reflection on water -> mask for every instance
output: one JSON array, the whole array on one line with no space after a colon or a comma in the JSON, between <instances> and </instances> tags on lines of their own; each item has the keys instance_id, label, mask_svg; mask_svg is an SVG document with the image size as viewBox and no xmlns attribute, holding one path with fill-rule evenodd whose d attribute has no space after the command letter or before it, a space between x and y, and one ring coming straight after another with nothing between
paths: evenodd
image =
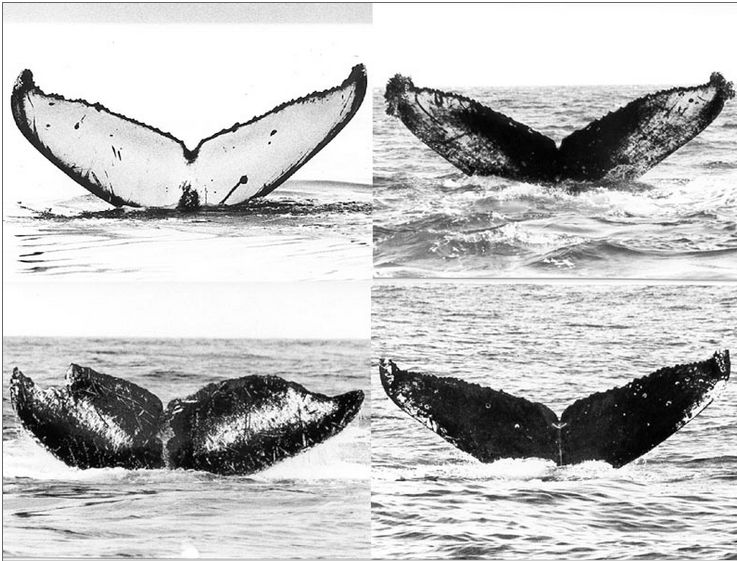
<instances>
[{"instance_id":1,"label":"reflection on water","mask_svg":"<svg viewBox=\"0 0 737 561\"><path fill-rule=\"evenodd\" d=\"M369 279L371 275L371 187L342 183L297 182L288 184L277 195L239 207L207 209L191 213L182 213L176 210L113 208L91 195L32 209L22 203L6 212L4 240L4 274L27 278L74 275L78 279L95 278L101 275L113 280L248 280Z\"/></svg>"}]
</instances>

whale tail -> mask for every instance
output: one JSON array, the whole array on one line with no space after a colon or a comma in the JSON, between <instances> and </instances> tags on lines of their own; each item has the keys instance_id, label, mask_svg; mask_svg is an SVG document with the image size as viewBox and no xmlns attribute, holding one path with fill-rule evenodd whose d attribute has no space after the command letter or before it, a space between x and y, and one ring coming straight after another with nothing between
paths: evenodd
<instances>
[{"instance_id":1,"label":"whale tail","mask_svg":"<svg viewBox=\"0 0 737 561\"><path fill-rule=\"evenodd\" d=\"M150 392L128 381L98 373L91 369L71 364L66 374L66 384L61 388L39 389L31 379L15 368L11 377L10 390L11 403L24 427L55 456L69 465L82 468L121 467L132 469L163 467L162 445L158 435L163 408L159 399Z\"/></svg>"},{"instance_id":2,"label":"whale tail","mask_svg":"<svg viewBox=\"0 0 737 561\"><path fill-rule=\"evenodd\" d=\"M363 101L367 86L365 66L358 64L341 85L281 104L265 114L242 124L238 123L203 140L192 151L170 134L83 100L69 100L59 95L45 93L35 85L31 70L24 70L16 81L11 98L12 115L20 131L36 149L71 178L95 195L116 206L122 205L190 209L201 206L235 205L256 197L265 196L275 189L330 142L351 120Z\"/></svg>"},{"instance_id":3,"label":"whale tail","mask_svg":"<svg viewBox=\"0 0 737 561\"><path fill-rule=\"evenodd\" d=\"M730 373L729 351L724 350L706 361L664 368L619 388L595 394L575 402L564 411L560 419L547 406L452 377L440 377L401 370L391 360L381 360L379 368L382 385L389 398L408 414L458 448L485 463L504 458L524 458L533 457L551 460L561 465L593 460L605 461L616 467L621 467L644 454L668 438L707 407L724 388Z\"/></svg>"},{"instance_id":4,"label":"whale tail","mask_svg":"<svg viewBox=\"0 0 737 561\"><path fill-rule=\"evenodd\" d=\"M363 401L363 391L353 391L333 398L309 391L300 385L274 376L250 376L243 378L210 384L191 396L169 402L166 413L166 421L173 434L166 444L170 467L203 470L224 474L247 474L257 472L279 461L312 447L343 430L357 414Z\"/></svg>"},{"instance_id":5,"label":"whale tail","mask_svg":"<svg viewBox=\"0 0 737 561\"><path fill-rule=\"evenodd\" d=\"M551 425L558 420L554 413L544 405L513 396L506 393L453 378L440 377L401 370L391 361L381 361L380 366L380 378L387 395L405 412L461 450L484 462L491 462L503 458L515 458L538 457L558 461L556 432Z\"/></svg>"},{"instance_id":6,"label":"whale tail","mask_svg":"<svg viewBox=\"0 0 737 561\"><path fill-rule=\"evenodd\" d=\"M169 467L201 470L225 475L253 473L320 443L343 430L358 414L364 398L363 391L353 391L333 397L309 391L300 385L274 376L253 376L211 384L188 398L172 400L165 410L157 397L143 388L124 380L72 364L68 370L64 387L41 390L16 368L11 378L10 389L11 402L23 427L54 455L70 466L84 468L121 467L132 469Z\"/></svg>"},{"instance_id":7,"label":"whale tail","mask_svg":"<svg viewBox=\"0 0 737 561\"><path fill-rule=\"evenodd\" d=\"M731 369L729 351L714 353L712 358L705 361L662 368L647 376L634 380L625 386L594 394L573 403L561 414L561 421L567 425L562 431L563 461L567 464L577 463L589 460L603 460L619 468L654 448L675 433L707 407L721 394L729 378Z\"/></svg>"},{"instance_id":8,"label":"whale tail","mask_svg":"<svg viewBox=\"0 0 737 561\"><path fill-rule=\"evenodd\" d=\"M733 85L718 73L713 73L708 83L694 87L665 90L639 98L566 137L558 148L552 139L470 98L453 93L415 87L410 78L398 75L389 80L385 94L388 114L398 117L411 132L437 153L468 175L493 175L516 180L555 182L566 180L589 181L630 180L640 176L699 134L718 116L727 100L734 97Z\"/></svg>"}]
</instances>

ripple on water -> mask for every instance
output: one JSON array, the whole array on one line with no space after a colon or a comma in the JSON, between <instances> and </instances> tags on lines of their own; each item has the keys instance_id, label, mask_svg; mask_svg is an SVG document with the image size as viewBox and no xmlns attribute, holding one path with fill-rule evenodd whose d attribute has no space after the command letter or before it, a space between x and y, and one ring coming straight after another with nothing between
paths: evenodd
<instances>
[{"instance_id":1,"label":"ripple on water","mask_svg":"<svg viewBox=\"0 0 737 561\"><path fill-rule=\"evenodd\" d=\"M368 186L340 183L299 182L281 194L236 207L209 208L190 213L164 209L111 208L91 195L36 210L22 206L6 214L5 229L10 245L4 253L4 271L12 278L73 276L77 279L93 279L104 275L107 280L153 279L164 280L298 280L331 279L342 280L371 278L371 192Z\"/></svg>"},{"instance_id":2,"label":"ripple on water","mask_svg":"<svg viewBox=\"0 0 737 561\"><path fill-rule=\"evenodd\" d=\"M737 238L731 234L737 227L737 199L734 188L735 152L725 147L737 143L737 132L727 124L735 117L735 104L729 104L716 122L690 143L636 181L614 182L605 185L566 183L556 186L511 181L493 177L467 177L415 138L398 120L385 115L381 91L375 90L375 114L374 173L379 180L374 184L375 264L377 276L540 277L566 275L612 278L673 278L734 279ZM586 124L592 116L592 99L600 99L602 114L636 94L631 89L615 90L608 88L526 88L506 93L519 101L508 106L518 119L559 140L569 132L549 128L550 112L565 105L566 118L573 124ZM488 217L485 225L465 222L482 208ZM470 90L491 102L498 103L492 90ZM614 246L628 253L610 258ZM560 255L587 243L587 250Z\"/></svg>"}]
</instances>

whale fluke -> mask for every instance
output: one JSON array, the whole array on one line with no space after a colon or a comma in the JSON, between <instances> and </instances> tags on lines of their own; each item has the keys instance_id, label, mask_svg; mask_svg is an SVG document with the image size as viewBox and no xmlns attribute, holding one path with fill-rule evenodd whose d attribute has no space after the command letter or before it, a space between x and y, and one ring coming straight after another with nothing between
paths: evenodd
<instances>
[{"instance_id":1,"label":"whale fluke","mask_svg":"<svg viewBox=\"0 0 737 561\"><path fill-rule=\"evenodd\" d=\"M437 153L468 175L495 175L516 179L535 179L541 176L547 178L554 177L557 148L552 140L528 127L465 96L431 89L415 87L411 79L397 74L387 84L385 96L388 114L399 118L411 132Z\"/></svg>"},{"instance_id":2,"label":"whale fluke","mask_svg":"<svg viewBox=\"0 0 737 561\"><path fill-rule=\"evenodd\" d=\"M45 93L35 85L31 71L25 69L16 81L11 98L12 113L19 130L42 154L74 180L99 197L114 205L173 208L190 208L202 206L234 205L272 192L333 139L349 122L362 103L367 85L365 66L358 64L341 85L284 103L263 115L221 131L203 140L192 150L170 134L83 100L69 100L59 95Z\"/></svg>"},{"instance_id":3,"label":"whale fluke","mask_svg":"<svg viewBox=\"0 0 737 561\"><path fill-rule=\"evenodd\" d=\"M171 401L166 410L167 422L173 432L167 443L167 453L171 467L201 470L227 475L254 473L323 441L343 430L357 414L363 401L363 391L354 391L334 397L330 397L309 391L299 384L287 381L275 376L249 376L243 378L210 384L190 397Z\"/></svg>"},{"instance_id":4,"label":"whale fluke","mask_svg":"<svg viewBox=\"0 0 737 561\"><path fill-rule=\"evenodd\" d=\"M575 402L564 411L559 420L555 413L544 405L455 378L443 377L401 370L390 359L380 361L380 376L383 388L392 401L408 414L458 448L485 463L504 458L540 458L555 461L559 466L591 460L605 461L618 468L638 458L671 436L708 406L722 391L730 375L729 351L717 352L710 360L664 368L621 387L595 394Z\"/></svg>"},{"instance_id":5,"label":"whale fluke","mask_svg":"<svg viewBox=\"0 0 737 561\"><path fill-rule=\"evenodd\" d=\"M415 87L411 79L397 74L387 84L385 95L388 114L398 117L411 132L436 152L468 175L493 175L515 180L553 182L568 180L591 181L630 180L640 176L699 134L719 115L726 101L735 96L731 81L727 82L721 74L713 73L708 83L694 87L673 88L644 96L613 112L564 138L558 148L552 139L468 97L438 90Z\"/></svg>"},{"instance_id":6,"label":"whale fluke","mask_svg":"<svg viewBox=\"0 0 737 561\"><path fill-rule=\"evenodd\" d=\"M333 397L309 391L300 385L274 376L252 376L210 384L188 398L172 400L165 410L157 397L143 388L124 380L72 364L67 372L66 386L42 391L16 368L11 378L10 389L11 402L23 427L54 455L70 466L84 468L123 467L129 469L177 468L202 470L224 475L249 475L309 448L342 431L358 413L364 398L362 391L353 391Z\"/></svg>"},{"instance_id":7,"label":"whale fluke","mask_svg":"<svg viewBox=\"0 0 737 561\"><path fill-rule=\"evenodd\" d=\"M506 393L453 378L440 377L401 370L391 361L381 361L380 366L381 382L387 394L400 408L458 448L484 462L492 462L502 458L540 457L557 461L557 433L551 426L558 421L557 416L545 406Z\"/></svg>"},{"instance_id":8,"label":"whale fluke","mask_svg":"<svg viewBox=\"0 0 737 561\"><path fill-rule=\"evenodd\" d=\"M24 427L55 456L69 465L82 468L121 467L131 469L163 467L162 444L158 435L163 409L162 403L156 396L133 383L97 372L72 363L66 373L65 387L41 390L15 367L10 382L11 403Z\"/></svg>"}]
</instances>

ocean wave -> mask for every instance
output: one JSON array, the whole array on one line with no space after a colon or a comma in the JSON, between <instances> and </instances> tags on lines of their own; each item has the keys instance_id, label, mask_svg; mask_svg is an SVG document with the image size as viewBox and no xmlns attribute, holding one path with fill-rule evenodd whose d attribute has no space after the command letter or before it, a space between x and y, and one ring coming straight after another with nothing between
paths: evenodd
<instances>
[{"instance_id":1,"label":"ocean wave","mask_svg":"<svg viewBox=\"0 0 737 561\"><path fill-rule=\"evenodd\" d=\"M534 458L526 459L503 459L489 464L463 458L454 462L408 467L403 468L374 466L372 470L372 478L377 481L411 481L464 480L468 481L500 480L522 481L537 480L550 477L555 469L555 465L552 461Z\"/></svg>"},{"instance_id":2,"label":"ocean wave","mask_svg":"<svg viewBox=\"0 0 737 561\"><path fill-rule=\"evenodd\" d=\"M381 114L375 125L382 133L375 141L376 205L373 211L376 275L488 275L521 274L522 269L536 275L553 267L564 272L576 269L592 276L636 276L653 266L652 256L708 257L714 249L731 247L737 222L737 194L730 174L737 166L729 151L735 140L729 105L722 116L698 137L637 180L582 183L569 181L556 185L465 175L411 135L400 123ZM646 92L649 88L558 88L470 89L465 92L498 106L505 98L515 119L553 136L565 136L571 128L599 117ZM707 265L700 262L693 272L722 278L727 267L722 259ZM550 123L549 115L556 112L566 116L565 123ZM472 255L495 258L492 266L487 259L455 259ZM567 256L563 253L572 248L580 253ZM682 259L677 268L683 273L686 261ZM599 244L597 240L610 240L610 244ZM616 266L608 260L617 257Z\"/></svg>"},{"instance_id":3,"label":"ocean wave","mask_svg":"<svg viewBox=\"0 0 737 561\"><path fill-rule=\"evenodd\" d=\"M732 162L720 160L712 160L714 161L709 161L699 164L699 167L706 169L724 169L726 170L737 169L737 162Z\"/></svg>"},{"instance_id":4,"label":"ocean wave","mask_svg":"<svg viewBox=\"0 0 737 561\"><path fill-rule=\"evenodd\" d=\"M429 251L445 258L453 258L468 255L487 255L499 253L502 245L517 249L524 247L546 248L563 246L570 247L583 243L585 239L578 236L562 233L549 232L542 230L530 229L519 223L508 223L494 229L481 232L463 233L443 233L440 238L435 240Z\"/></svg>"}]
</instances>

